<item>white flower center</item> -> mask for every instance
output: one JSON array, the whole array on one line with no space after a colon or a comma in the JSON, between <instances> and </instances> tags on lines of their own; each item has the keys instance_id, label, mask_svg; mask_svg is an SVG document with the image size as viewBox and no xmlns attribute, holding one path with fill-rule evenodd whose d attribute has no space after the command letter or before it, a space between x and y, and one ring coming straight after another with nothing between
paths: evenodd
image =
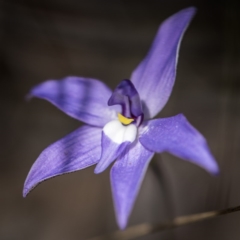
<instances>
[{"instance_id":1,"label":"white flower center","mask_svg":"<svg viewBox=\"0 0 240 240\"><path fill-rule=\"evenodd\" d=\"M113 142L120 144L127 141L132 142L136 139L137 133L137 128L135 124L130 124L126 126L125 126L118 120L114 120L109 122L104 126L103 130L104 134L110 138Z\"/></svg>"}]
</instances>

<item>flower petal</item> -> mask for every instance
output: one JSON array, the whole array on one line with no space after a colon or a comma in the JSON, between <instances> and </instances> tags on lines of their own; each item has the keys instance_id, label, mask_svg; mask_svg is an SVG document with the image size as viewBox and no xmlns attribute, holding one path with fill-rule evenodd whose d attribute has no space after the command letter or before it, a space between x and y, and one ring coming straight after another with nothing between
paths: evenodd
<instances>
[{"instance_id":1,"label":"flower petal","mask_svg":"<svg viewBox=\"0 0 240 240\"><path fill-rule=\"evenodd\" d=\"M174 84L176 72L176 68L178 57L178 51L182 37L188 25L195 13L195 8L191 7L183 10L170 17L160 26L151 48L144 60L137 67L132 74L131 79L140 96L143 103L143 107L145 118L152 118L164 107L170 95Z\"/></svg>"},{"instance_id":2,"label":"flower petal","mask_svg":"<svg viewBox=\"0 0 240 240\"><path fill-rule=\"evenodd\" d=\"M76 171L87 167L97 163L101 154L101 129L96 127L83 126L68 135L60 140L51 145L43 151L33 165L28 175L24 185L23 196L25 197L36 185L45 180L59 175Z\"/></svg>"},{"instance_id":3,"label":"flower petal","mask_svg":"<svg viewBox=\"0 0 240 240\"><path fill-rule=\"evenodd\" d=\"M149 151L142 146L138 140L134 145L132 145L124 151L124 152L114 164L111 170L111 183L117 221L120 228L123 229L126 227L128 219L132 209L146 171L149 163L154 154L153 152Z\"/></svg>"},{"instance_id":4,"label":"flower petal","mask_svg":"<svg viewBox=\"0 0 240 240\"><path fill-rule=\"evenodd\" d=\"M102 153L101 158L95 169L94 173L99 173L105 170L121 153L125 150L128 145L132 143L136 139L137 133L137 129L136 125L132 124L125 126L121 124L118 120L113 120L104 126L102 134Z\"/></svg>"},{"instance_id":5,"label":"flower petal","mask_svg":"<svg viewBox=\"0 0 240 240\"><path fill-rule=\"evenodd\" d=\"M103 131L102 136L102 153L101 158L97 165L94 171L96 174L103 172L113 161L117 159L117 158L131 142L128 141L120 143L120 144L114 142L107 136L106 136Z\"/></svg>"},{"instance_id":6,"label":"flower petal","mask_svg":"<svg viewBox=\"0 0 240 240\"><path fill-rule=\"evenodd\" d=\"M216 161L212 155L208 147L207 143L205 139L187 120L182 114L175 115L177 116L167 118L152 120L145 122L146 125L139 139L143 146L152 151L159 152L167 151L181 158L189 161L196 164L201 167L213 174L217 174L219 171L219 169Z\"/></svg>"},{"instance_id":7,"label":"flower petal","mask_svg":"<svg viewBox=\"0 0 240 240\"><path fill-rule=\"evenodd\" d=\"M50 80L42 83L36 86L31 90L30 95L36 97L41 98L47 100L67 114L72 117L91 125L102 127L108 122L112 120L117 118L116 107L116 106L110 107L106 104L112 93L110 89L106 85L101 82L97 80L78 77L68 77L62 80ZM119 105L118 108L120 110Z\"/></svg>"},{"instance_id":8,"label":"flower petal","mask_svg":"<svg viewBox=\"0 0 240 240\"><path fill-rule=\"evenodd\" d=\"M108 102L109 107L110 106L114 105L119 104L122 106L123 114L124 116L129 118L133 117L137 117L143 114L142 109L141 103L139 95L134 86L130 80L125 79L121 81L114 91Z\"/></svg>"}]
</instances>

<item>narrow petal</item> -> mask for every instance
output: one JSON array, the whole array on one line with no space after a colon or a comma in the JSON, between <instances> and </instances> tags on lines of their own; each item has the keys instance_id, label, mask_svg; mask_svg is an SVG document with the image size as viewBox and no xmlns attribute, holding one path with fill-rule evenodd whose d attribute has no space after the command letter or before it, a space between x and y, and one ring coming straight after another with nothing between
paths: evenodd
<instances>
[{"instance_id":1,"label":"narrow petal","mask_svg":"<svg viewBox=\"0 0 240 240\"><path fill-rule=\"evenodd\" d=\"M123 229L126 227L128 219L132 209L139 190L144 176L147 169L149 163L154 154L153 152L149 151L142 146L138 140L135 144L130 146L130 149L126 149L116 162L114 164L111 170L111 183L117 221L120 228Z\"/></svg>"},{"instance_id":2,"label":"narrow petal","mask_svg":"<svg viewBox=\"0 0 240 240\"><path fill-rule=\"evenodd\" d=\"M72 117L79 120L91 125L96 126L102 127L108 122L112 120L118 118L115 110L116 106L110 108L107 104L108 100L112 93L110 89L105 85L101 82L97 80L78 77L68 77L62 80L50 80L42 83L36 86L31 90L30 95L36 97L41 98L47 100L67 114Z\"/></svg>"},{"instance_id":3,"label":"narrow petal","mask_svg":"<svg viewBox=\"0 0 240 240\"><path fill-rule=\"evenodd\" d=\"M131 142L128 141L120 143L120 144L114 142L107 136L106 136L103 131L102 136L102 153L101 158L97 165L94 171L96 174L103 172L113 161L117 159L117 158Z\"/></svg>"},{"instance_id":4,"label":"narrow petal","mask_svg":"<svg viewBox=\"0 0 240 240\"><path fill-rule=\"evenodd\" d=\"M129 145L136 139L137 133L137 127L133 124L131 124L127 126L122 125L118 120L113 120L104 126L102 133L102 153L101 158L95 169L94 173L99 173L103 171L122 153L126 148Z\"/></svg>"},{"instance_id":5,"label":"narrow petal","mask_svg":"<svg viewBox=\"0 0 240 240\"><path fill-rule=\"evenodd\" d=\"M67 136L51 145L42 152L31 168L24 185L23 195L24 197L38 184L45 180L59 175L76 171L87 167L97 163L101 154L101 129L99 128L87 126L83 126L68 135Z\"/></svg>"},{"instance_id":6,"label":"narrow petal","mask_svg":"<svg viewBox=\"0 0 240 240\"><path fill-rule=\"evenodd\" d=\"M207 143L205 139L187 120L182 113L173 117L166 118L147 121L139 140L146 148L152 151L159 152L166 151L181 158L189 161L196 164L201 167L213 174L217 174L219 171L218 165L216 161L212 155L208 147Z\"/></svg>"},{"instance_id":7,"label":"narrow petal","mask_svg":"<svg viewBox=\"0 0 240 240\"><path fill-rule=\"evenodd\" d=\"M176 73L176 68L180 43L183 35L187 27L195 13L195 8L191 7L183 10L170 17L160 26L151 48L147 55L133 72L131 78L132 81L138 92L143 103L143 107L145 118L152 118L164 107L170 95L174 84Z\"/></svg>"}]
</instances>

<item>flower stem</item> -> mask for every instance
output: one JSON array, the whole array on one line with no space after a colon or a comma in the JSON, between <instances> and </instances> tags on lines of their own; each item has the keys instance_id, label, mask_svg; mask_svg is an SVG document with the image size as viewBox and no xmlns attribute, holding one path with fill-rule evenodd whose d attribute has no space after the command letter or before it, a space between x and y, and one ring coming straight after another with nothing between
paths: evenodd
<instances>
[{"instance_id":1,"label":"flower stem","mask_svg":"<svg viewBox=\"0 0 240 240\"><path fill-rule=\"evenodd\" d=\"M212 211L201 213L190 215L177 217L170 221L168 221L158 224L149 224L147 223L134 226L128 228L124 231L117 231L106 235L95 237L88 240L92 240L125 240L131 240L140 237L155 233L161 231L169 229L178 227L196 222L222 215L228 214L234 212L240 211L240 206L229 208L223 210L217 211Z\"/></svg>"}]
</instances>

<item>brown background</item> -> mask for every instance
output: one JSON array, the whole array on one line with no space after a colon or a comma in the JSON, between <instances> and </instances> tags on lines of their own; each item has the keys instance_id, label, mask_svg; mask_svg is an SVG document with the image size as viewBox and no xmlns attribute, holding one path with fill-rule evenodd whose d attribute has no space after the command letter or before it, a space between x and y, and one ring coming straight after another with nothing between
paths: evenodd
<instances>
[{"instance_id":1,"label":"brown background","mask_svg":"<svg viewBox=\"0 0 240 240\"><path fill-rule=\"evenodd\" d=\"M22 198L22 187L26 176L32 164L43 149L52 143L78 127L81 123L67 116L45 101L36 99L26 103L24 98L32 86L47 79L59 79L69 75L87 76L101 79L112 88L121 80L130 76L131 72L145 55L160 23L166 18L179 10L192 5L199 9L184 38L181 47L176 83L170 100L159 116L163 117L184 113L192 124L204 134L221 168L221 175L213 178L203 170L168 154L156 155L154 161L159 169L159 179L149 167L128 225L133 225L146 222L157 223L178 216L240 205L240 126L239 44L240 40L238 7L235 1L171 0L167 1L155 0L142 1L130 0L92 0L88 1L72 0L28 0L1 0L0 5L0 107L1 113L0 124L0 240L80 240L117 230L114 214L109 181L109 170L99 175L95 175L92 167L82 171L55 178L40 185L25 199ZM144 237L138 239L209 240L240 239L240 212Z\"/></svg>"}]
</instances>

